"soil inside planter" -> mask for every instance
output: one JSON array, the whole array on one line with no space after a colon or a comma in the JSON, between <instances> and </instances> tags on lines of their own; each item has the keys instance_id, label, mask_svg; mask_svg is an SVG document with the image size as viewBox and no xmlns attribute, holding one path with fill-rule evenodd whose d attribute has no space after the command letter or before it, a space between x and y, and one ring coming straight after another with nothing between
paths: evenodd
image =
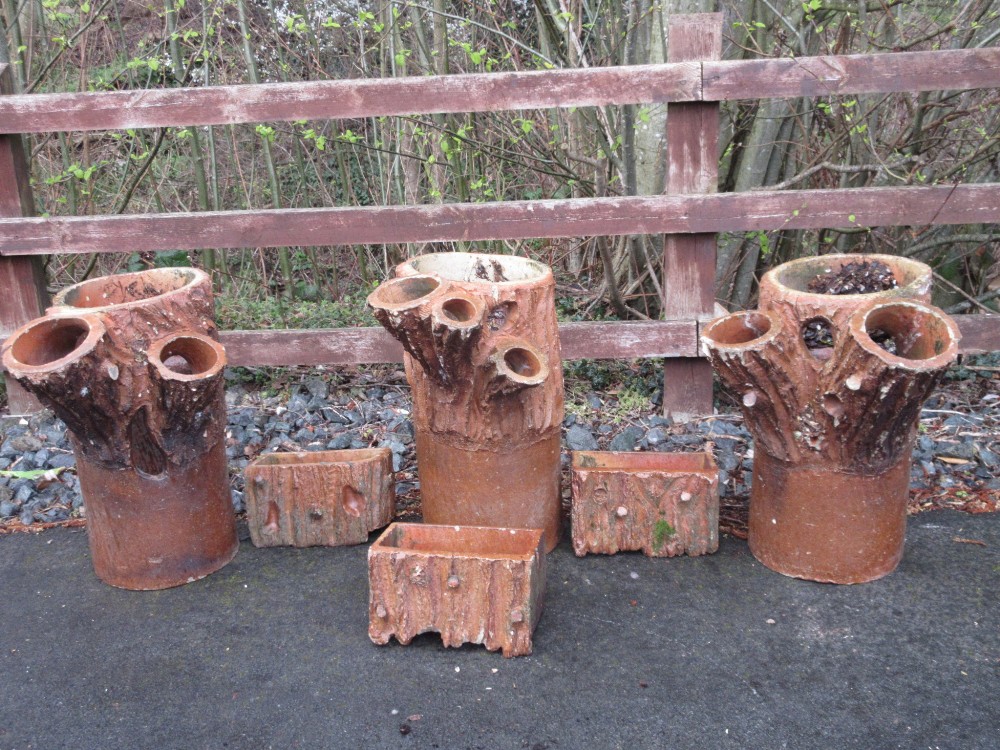
<instances>
[{"instance_id":1,"label":"soil inside planter","mask_svg":"<svg viewBox=\"0 0 1000 750\"><path fill-rule=\"evenodd\" d=\"M876 260L849 263L837 270L818 275L808 283L808 290L813 293L834 295L867 294L898 288L898 282L890 266ZM817 319L805 322L802 333L806 346L811 350L827 349L833 346L833 336L828 321ZM880 330L871 330L870 337L884 349L895 355L895 345L891 336Z\"/></svg>"},{"instance_id":2,"label":"soil inside planter","mask_svg":"<svg viewBox=\"0 0 1000 750\"><path fill-rule=\"evenodd\" d=\"M890 267L876 260L847 263L838 270L819 275L809 282L807 290L814 293L835 295L856 294L867 294L892 289L898 287L898 282Z\"/></svg>"}]
</instances>

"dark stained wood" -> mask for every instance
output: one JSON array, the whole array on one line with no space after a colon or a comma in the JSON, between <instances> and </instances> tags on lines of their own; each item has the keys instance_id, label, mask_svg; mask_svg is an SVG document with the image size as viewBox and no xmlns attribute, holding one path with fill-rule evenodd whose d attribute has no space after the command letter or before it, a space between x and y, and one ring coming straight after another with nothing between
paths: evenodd
<instances>
[{"instance_id":1,"label":"dark stained wood","mask_svg":"<svg viewBox=\"0 0 1000 750\"><path fill-rule=\"evenodd\" d=\"M773 59L742 61L717 61L704 63L703 97L705 101L771 98L826 96L834 95L990 88L1000 86L1000 48L975 49Z\"/></svg>"},{"instance_id":2,"label":"dark stained wood","mask_svg":"<svg viewBox=\"0 0 1000 750\"><path fill-rule=\"evenodd\" d=\"M363 79L109 92L24 95L0 103L0 132L41 132L102 130L152 127L209 125L332 118L339 119L396 115L491 111L689 100L698 98L702 74L697 62L677 65L657 65L384 79Z\"/></svg>"},{"instance_id":3,"label":"dark stained wood","mask_svg":"<svg viewBox=\"0 0 1000 750\"><path fill-rule=\"evenodd\" d=\"M220 338L226 349L230 366L339 366L380 363L402 363L402 351L400 344L380 327L313 330L221 331ZM680 357L689 364L697 355L697 320L690 319L666 321L562 323L559 328L563 360ZM954 316L963 335L959 353L968 354L1000 351L1000 315L959 315Z\"/></svg>"},{"instance_id":4,"label":"dark stained wood","mask_svg":"<svg viewBox=\"0 0 1000 750\"><path fill-rule=\"evenodd\" d=\"M642 357L698 356L697 328L694 320L676 320L672 321L647 321L635 322L565 323L560 325L560 336L563 360L594 359L624 359Z\"/></svg>"},{"instance_id":5,"label":"dark stained wood","mask_svg":"<svg viewBox=\"0 0 1000 750\"><path fill-rule=\"evenodd\" d=\"M22 95L0 103L0 133L102 130L130 128L227 124L253 122L458 112L709 100L713 101L758 98L995 87L1000 85L1000 48L978 49L698 63L669 63L661 65L386 79L367 79L111 92Z\"/></svg>"},{"instance_id":6,"label":"dark stained wood","mask_svg":"<svg viewBox=\"0 0 1000 750\"><path fill-rule=\"evenodd\" d=\"M345 365L402 362L403 347L382 327L312 330L222 331L219 336L226 349L230 366ZM695 356L697 352L697 327L694 320L687 321L566 323L559 326L562 360L686 356Z\"/></svg>"},{"instance_id":7,"label":"dark stained wood","mask_svg":"<svg viewBox=\"0 0 1000 750\"><path fill-rule=\"evenodd\" d=\"M237 330L220 332L220 339L226 349L230 366L343 365L383 363L402 363L403 347L381 327L302 330Z\"/></svg>"},{"instance_id":8,"label":"dark stained wood","mask_svg":"<svg viewBox=\"0 0 1000 750\"><path fill-rule=\"evenodd\" d=\"M637 234L688 233L785 229L983 223L1000 222L1000 183L986 183L954 186L865 188L600 198L460 204L207 212L193 213L0 219L0 255L31 255L55 253L128 252L186 249L336 245Z\"/></svg>"},{"instance_id":9,"label":"dark stained wood","mask_svg":"<svg viewBox=\"0 0 1000 750\"><path fill-rule=\"evenodd\" d=\"M5 339L17 328L39 315L47 303L44 271L41 257L12 257L0 259L0 339ZM22 140L19 135L0 135L0 217L21 217L34 215L34 209L28 169L25 159ZM24 414L37 411L40 407L37 400L10 377L6 383L10 414ZM10 66L0 63L0 100L13 91L13 76Z\"/></svg>"},{"instance_id":10,"label":"dark stained wood","mask_svg":"<svg viewBox=\"0 0 1000 750\"><path fill-rule=\"evenodd\" d=\"M1000 351L1000 315L980 315L964 315L954 316L962 335L959 347L960 354L979 354Z\"/></svg>"},{"instance_id":11,"label":"dark stained wood","mask_svg":"<svg viewBox=\"0 0 1000 750\"><path fill-rule=\"evenodd\" d=\"M667 107L667 159L666 190L667 194L713 193L717 190L718 167L719 103L677 103ZM668 319L682 317L712 318L714 307L716 252L716 234L667 235L664 240L663 283L663 316ZM711 414L713 407L711 365L706 359L672 359L664 362L663 413L683 422L695 415ZM721 58L723 15L707 14L672 15L668 30L668 63Z\"/></svg>"}]
</instances>

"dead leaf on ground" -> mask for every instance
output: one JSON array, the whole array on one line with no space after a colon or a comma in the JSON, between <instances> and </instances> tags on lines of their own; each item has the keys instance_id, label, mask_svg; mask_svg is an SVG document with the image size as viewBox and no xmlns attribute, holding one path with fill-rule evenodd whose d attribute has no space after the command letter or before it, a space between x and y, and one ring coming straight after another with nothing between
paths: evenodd
<instances>
[{"instance_id":1,"label":"dead leaf on ground","mask_svg":"<svg viewBox=\"0 0 1000 750\"><path fill-rule=\"evenodd\" d=\"M953 541L957 543L970 544L985 547L988 545L985 542L981 540L958 537L954 537Z\"/></svg>"}]
</instances>

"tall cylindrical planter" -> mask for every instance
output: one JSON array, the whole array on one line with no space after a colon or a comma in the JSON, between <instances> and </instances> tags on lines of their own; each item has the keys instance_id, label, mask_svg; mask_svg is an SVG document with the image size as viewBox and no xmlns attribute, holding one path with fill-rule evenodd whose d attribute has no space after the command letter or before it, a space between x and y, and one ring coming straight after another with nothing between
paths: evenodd
<instances>
[{"instance_id":1,"label":"tall cylindrical planter","mask_svg":"<svg viewBox=\"0 0 1000 750\"><path fill-rule=\"evenodd\" d=\"M384 283L367 298L381 324L404 345L406 373L413 392L413 416L424 519L427 523L543 529L546 551L558 542L560 523L560 427L563 416L563 385L552 273L547 266L521 257L463 253L441 253L415 257L396 268L396 277Z\"/></svg>"},{"instance_id":2,"label":"tall cylindrical planter","mask_svg":"<svg viewBox=\"0 0 1000 750\"><path fill-rule=\"evenodd\" d=\"M960 336L956 324L942 311L920 300L929 297L930 269L916 262L874 255L891 267L900 286L884 292L838 295L808 292L808 280L851 261L870 260L873 256L827 256L799 260L770 271L761 282L761 309L728 315L707 325L701 338L723 383L738 395L755 446L748 540L752 553L769 568L790 576L834 583L858 583L876 579L894 570L902 557L911 454L920 408L946 368L954 361ZM826 350L810 348L803 335L807 325L821 320L832 338Z\"/></svg>"},{"instance_id":3,"label":"tall cylindrical planter","mask_svg":"<svg viewBox=\"0 0 1000 750\"><path fill-rule=\"evenodd\" d=\"M62 290L45 316L23 326L4 343L3 364L10 373L64 421L72 434L77 468L87 513L87 528L95 573L101 580L118 587L139 590L161 589L200 579L226 564L236 554L238 543L228 481L223 433L226 419L222 374L227 356L215 337L210 278L200 270L184 268L156 270L94 279Z\"/></svg>"}]
</instances>

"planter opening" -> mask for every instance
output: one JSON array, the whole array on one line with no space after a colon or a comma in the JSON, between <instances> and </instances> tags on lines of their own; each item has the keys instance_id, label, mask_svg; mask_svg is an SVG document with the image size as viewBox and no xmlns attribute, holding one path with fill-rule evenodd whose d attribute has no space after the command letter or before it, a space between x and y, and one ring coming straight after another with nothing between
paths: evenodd
<instances>
[{"instance_id":1,"label":"planter opening","mask_svg":"<svg viewBox=\"0 0 1000 750\"><path fill-rule=\"evenodd\" d=\"M541 279L548 274L548 269L543 265L532 260L517 256L494 255L463 253L437 253L413 258L408 264L419 273L434 274L444 279L465 282L486 282L495 283L532 281Z\"/></svg>"},{"instance_id":2,"label":"planter opening","mask_svg":"<svg viewBox=\"0 0 1000 750\"><path fill-rule=\"evenodd\" d=\"M902 257L876 254L868 255L836 254L803 258L788 262L768 272L769 282L790 291L819 296L849 296L862 297L893 289L904 289L909 296L915 296L916 290L929 283L929 272L925 264Z\"/></svg>"},{"instance_id":3,"label":"planter opening","mask_svg":"<svg viewBox=\"0 0 1000 750\"><path fill-rule=\"evenodd\" d=\"M538 357L531 351L522 347L513 347L504 353L504 361L507 366L513 373L526 378L532 378L539 374L542 368L542 365Z\"/></svg>"},{"instance_id":4,"label":"planter opening","mask_svg":"<svg viewBox=\"0 0 1000 750\"><path fill-rule=\"evenodd\" d=\"M880 306L870 311L864 322L865 332L872 341L896 356L911 360L929 360L941 355L954 343L952 331L943 318L933 312L910 305L901 303Z\"/></svg>"},{"instance_id":5,"label":"planter opening","mask_svg":"<svg viewBox=\"0 0 1000 750\"><path fill-rule=\"evenodd\" d=\"M463 298L457 297L446 300L441 307L442 313L444 317L451 321L459 323L465 323L473 320L477 313L477 308L472 302Z\"/></svg>"},{"instance_id":6,"label":"planter opening","mask_svg":"<svg viewBox=\"0 0 1000 750\"><path fill-rule=\"evenodd\" d=\"M390 548L428 554L485 558L503 558L530 559L536 552L541 532L537 530L420 524L394 524L376 543L377 548Z\"/></svg>"},{"instance_id":7,"label":"planter opening","mask_svg":"<svg viewBox=\"0 0 1000 750\"><path fill-rule=\"evenodd\" d=\"M440 287L440 281L430 276L413 276L391 280L383 283L371 294L371 301L375 304L379 304L389 307L407 305L430 295Z\"/></svg>"},{"instance_id":8,"label":"planter opening","mask_svg":"<svg viewBox=\"0 0 1000 750\"><path fill-rule=\"evenodd\" d=\"M751 311L727 316L712 324L706 329L705 336L722 346L735 346L747 344L768 334L771 328L771 319L766 315Z\"/></svg>"},{"instance_id":9,"label":"planter opening","mask_svg":"<svg viewBox=\"0 0 1000 750\"><path fill-rule=\"evenodd\" d=\"M98 278L69 287L55 298L54 304L80 308L94 308L131 303L151 299L181 289L196 280L198 274L192 269L156 269L148 271Z\"/></svg>"},{"instance_id":10,"label":"planter opening","mask_svg":"<svg viewBox=\"0 0 1000 750\"><path fill-rule=\"evenodd\" d=\"M203 375L216 367L220 359L219 354L209 342L199 337L191 336L179 336L172 339L159 350L158 356L164 367L174 373L184 375Z\"/></svg>"},{"instance_id":11,"label":"planter opening","mask_svg":"<svg viewBox=\"0 0 1000 750\"><path fill-rule=\"evenodd\" d=\"M80 318L58 318L43 320L26 331L16 339L11 349L12 356L23 365L38 367L47 365L67 357L83 345L91 330L90 323Z\"/></svg>"},{"instance_id":12,"label":"planter opening","mask_svg":"<svg viewBox=\"0 0 1000 750\"><path fill-rule=\"evenodd\" d=\"M704 452L681 453L644 451L636 452L592 451L572 451L572 468L593 471L617 472L625 470L639 472L649 471L666 472L711 472L716 470L712 457Z\"/></svg>"}]
</instances>

